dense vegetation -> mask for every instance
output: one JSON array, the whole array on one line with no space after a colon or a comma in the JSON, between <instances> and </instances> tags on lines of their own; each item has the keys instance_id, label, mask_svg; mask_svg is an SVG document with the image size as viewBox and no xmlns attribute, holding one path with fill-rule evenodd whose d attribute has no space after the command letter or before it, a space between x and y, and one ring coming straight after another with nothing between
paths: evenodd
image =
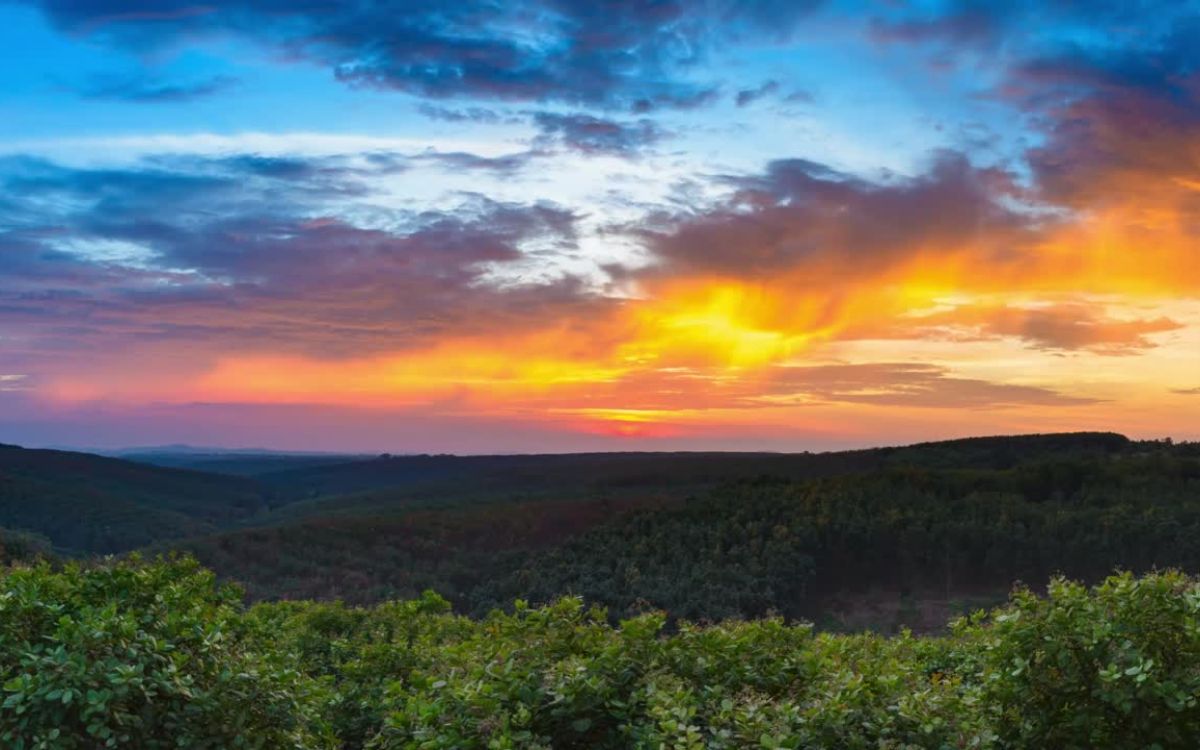
<instances>
[{"instance_id":1,"label":"dense vegetation","mask_svg":"<svg viewBox=\"0 0 1200 750\"><path fill-rule=\"evenodd\" d=\"M297 454L247 450L218 453L180 446L173 449L168 446L161 448L135 449L119 453L117 457L128 461L165 467L244 477L257 477L262 475L367 460L368 456L352 454Z\"/></svg>"},{"instance_id":2,"label":"dense vegetation","mask_svg":"<svg viewBox=\"0 0 1200 750\"><path fill-rule=\"evenodd\" d=\"M64 553L110 553L128 550L164 539L207 533L265 512L268 503L263 488L248 480L213 474L169 469L75 452L24 449L0 444L0 526L34 532L45 536Z\"/></svg>"},{"instance_id":3,"label":"dense vegetation","mask_svg":"<svg viewBox=\"0 0 1200 750\"><path fill-rule=\"evenodd\" d=\"M771 472L794 476L817 476L855 470L873 461L880 451L822 454L598 454L563 456L385 456L375 457L248 454L145 453L132 456L144 462L53 450L34 450L0 444L0 526L32 532L48 537L60 553L71 555L120 553L168 539L206 535L223 530L340 518L389 519L416 510L434 508L473 508L538 500L636 500L647 495L680 497L719 481Z\"/></svg>"},{"instance_id":4,"label":"dense vegetation","mask_svg":"<svg viewBox=\"0 0 1200 750\"><path fill-rule=\"evenodd\" d=\"M820 604L831 597L872 587L952 597L968 592L1005 592L1014 580L1043 581L1056 572L1094 581L1118 566L1137 571L1166 566L1200 569L1200 458L1159 451L1149 455L1043 460L998 470L892 469L871 474L805 482L763 480L738 484L676 508L627 516L539 554L514 561L508 575L488 577L472 594L471 605L477 613L520 597L544 602L566 593L579 594L626 617L646 603L685 618L757 617L773 611L789 617L818 617Z\"/></svg>"},{"instance_id":5,"label":"dense vegetation","mask_svg":"<svg viewBox=\"0 0 1200 750\"><path fill-rule=\"evenodd\" d=\"M1131 443L1118 436L1097 435L956 441L853 456L875 468L814 478L783 472L706 485L692 473L691 493L668 493L645 480L627 492L591 488L600 495L546 501L522 496L411 511L411 505L387 506L388 490L296 503L281 509L272 525L196 539L178 544L224 576L245 582L254 598L341 598L358 603L416 596L427 587L439 591L460 611L478 616L520 598L544 604L568 593L605 606L618 619L652 607L684 620L759 617L772 613L814 620L825 627L940 627L949 612L1003 599L1013 580L1044 581L1057 572L1094 582L1118 566L1138 572L1164 566L1200 569L1200 453L1193 444ZM671 480L684 482L683 470L705 470L676 456ZM890 609L856 614L860 602L894 602ZM755 469L787 457L755 457Z\"/></svg>"},{"instance_id":6,"label":"dense vegetation","mask_svg":"<svg viewBox=\"0 0 1200 750\"><path fill-rule=\"evenodd\" d=\"M0 565L6 565L16 562L35 560L52 556L52 546L47 538L28 532L21 532L0 528Z\"/></svg>"},{"instance_id":7,"label":"dense vegetation","mask_svg":"<svg viewBox=\"0 0 1200 750\"><path fill-rule=\"evenodd\" d=\"M479 616L519 599L545 604L567 594L607 608L613 620L660 608L672 621L779 615L812 620L824 629L938 630L952 614L1002 601L1014 580L1041 582L1059 571L1091 583L1118 566L1138 572L1160 566L1200 567L1200 445L1132 441L1110 432L973 439L829 454L595 454L548 456L384 456L358 460L338 456L184 455L174 459L224 467L231 475L172 469L72 453L0 448L0 525L46 538L59 555L185 549L224 578L241 582L253 599L316 598L363 604L436 590L460 613Z\"/></svg>"},{"instance_id":8,"label":"dense vegetation","mask_svg":"<svg viewBox=\"0 0 1200 750\"><path fill-rule=\"evenodd\" d=\"M1019 588L1005 607L958 620L947 635L935 637L824 634L777 618L667 629L662 613L646 613L613 625L604 612L568 598L538 609L523 605L476 620L449 613L449 604L434 594L358 609L335 603L287 602L243 608L238 594L188 559L168 562L19 567L0 575L0 742L11 748L183 747L332 748L828 748L1192 748L1200 739L1200 582L1177 573L1114 576L1093 589L1056 579L1044 598Z\"/></svg>"},{"instance_id":9,"label":"dense vegetation","mask_svg":"<svg viewBox=\"0 0 1200 750\"><path fill-rule=\"evenodd\" d=\"M231 457L227 476L61 452L0 448L0 612L0 747L87 750L98 748L565 748L1192 748L1200 744L1200 581L1166 568L1200 569L1200 446L1087 434L980 439L835 454L643 454L548 457L384 457L346 463L330 459ZM148 543L197 555L145 564L137 557L71 562L71 554L127 550ZM853 617L846 608L893 597L896 610ZM947 613L1007 599L1009 603L945 623ZM219 580L244 580L252 600L286 599L247 607L244 591Z\"/></svg>"},{"instance_id":10,"label":"dense vegetation","mask_svg":"<svg viewBox=\"0 0 1200 750\"><path fill-rule=\"evenodd\" d=\"M304 598L339 599L354 603L369 603L391 598L410 598L431 587L457 602L465 602L481 581L511 568L510 559L520 559L609 521L634 508L662 507L667 501L648 496L625 499L490 503L475 507L412 511L398 515L355 515L313 518L291 523L262 526L171 543L161 547L192 552L210 567L241 582L252 599Z\"/></svg>"}]
</instances>

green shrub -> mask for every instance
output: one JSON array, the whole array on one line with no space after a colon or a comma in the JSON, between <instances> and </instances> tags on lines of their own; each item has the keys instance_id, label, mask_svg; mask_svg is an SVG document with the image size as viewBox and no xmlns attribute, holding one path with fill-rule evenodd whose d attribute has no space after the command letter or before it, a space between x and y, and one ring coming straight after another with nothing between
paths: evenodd
<instances>
[{"instance_id":1,"label":"green shrub","mask_svg":"<svg viewBox=\"0 0 1200 750\"><path fill-rule=\"evenodd\" d=\"M978 643L982 697L1002 740L1010 747L1101 748L1145 748L1196 747L1200 740L1200 583L1179 573L1169 572L1136 578L1129 574L1114 576L1092 589L1060 579L1053 581L1044 599L1027 590L1016 591L1010 604L987 618L958 624L958 633Z\"/></svg>"},{"instance_id":2,"label":"green shrub","mask_svg":"<svg viewBox=\"0 0 1200 750\"><path fill-rule=\"evenodd\" d=\"M46 565L6 570L0 577L0 675L4 693L0 708L0 745L17 750L28 748L315 748L332 746L316 718L319 686L269 653L254 649L242 618L239 592L229 587L216 588L213 575L190 560L175 560L146 566L134 561L96 566L67 565L57 571Z\"/></svg>"},{"instance_id":3,"label":"green shrub","mask_svg":"<svg viewBox=\"0 0 1200 750\"><path fill-rule=\"evenodd\" d=\"M326 695L325 714L344 747L359 748L378 733L394 703L394 695L403 692L417 670L428 668L449 645L475 631L476 624L464 618L449 615L449 603L430 591L417 600L384 603L371 608L351 608L340 603L284 602L257 605L247 614L264 643L292 663L301 665L305 672L333 686Z\"/></svg>"},{"instance_id":4,"label":"green shrub","mask_svg":"<svg viewBox=\"0 0 1200 750\"><path fill-rule=\"evenodd\" d=\"M342 748L346 750L514 750L557 749L734 750L739 748L838 750L1192 748L1200 746L1200 583L1179 573L1113 576L1094 589L1056 579L1045 598L1019 589L1006 607L959 620L945 637L835 635L777 618L668 627L663 613L644 614L613 625L605 611L569 597L544 607L517 606L476 620L452 614L446 601L434 594L369 608L287 601L243 610L237 590L216 587L212 576L191 560L12 569L0 577L0 662L5 686L0 712L0 746L18 748Z\"/></svg>"}]
</instances>

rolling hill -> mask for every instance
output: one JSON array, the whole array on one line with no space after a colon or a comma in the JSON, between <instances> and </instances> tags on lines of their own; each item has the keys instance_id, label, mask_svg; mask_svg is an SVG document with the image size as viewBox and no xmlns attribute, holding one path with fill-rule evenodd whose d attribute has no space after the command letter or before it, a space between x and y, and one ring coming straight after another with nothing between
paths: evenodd
<instances>
[{"instance_id":1,"label":"rolling hill","mask_svg":"<svg viewBox=\"0 0 1200 750\"><path fill-rule=\"evenodd\" d=\"M166 539L207 533L268 511L268 491L254 481L223 475L164 468L82 453L52 450L38 450L0 445L0 527L35 532L48 538L58 550L69 554L122 552Z\"/></svg>"},{"instance_id":2,"label":"rolling hill","mask_svg":"<svg viewBox=\"0 0 1200 750\"><path fill-rule=\"evenodd\" d=\"M1014 579L1042 580L1058 570L1094 579L1120 566L1142 570L1158 565L1200 566L1200 477L1200 450L1196 445L1133 441L1110 432L963 439L899 447L825 453L634 453L496 456L325 456L188 454L180 457L224 472L174 468L71 452L0 447L0 526L20 533L10 546L22 554L49 544L62 555L187 550L226 579L241 581L253 599L309 597L367 603L436 589L463 612L478 614L520 598L541 602L574 592L623 616L654 606L684 618L754 617L770 612L821 620L833 626L916 624L931 602L938 601L937 623L956 602L1000 599Z\"/></svg>"},{"instance_id":3,"label":"rolling hill","mask_svg":"<svg viewBox=\"0 0 1200 750\"><path fill-rule=\"evenodd\" d=\"M284 504L249 528L176 542L223 576L243 581L254 598L316 597L364 603L434 589L449 597L459 610L478 615L519 598L542 602L573 592L621 617L653 606L685 618L755 617L771 612L823 621L833 627L942 624L951 610L1002 599L1014 579L1041 581L1059 570L1095 580L1118 566L1141 570L1164 565L1200 568L1200 472L1198 446L1135 442L1118 435L1093 433L973 439L833 454L628 454L534 457L406 457L321 467L263 477L282 494L315 475L314 486L355 487L360 491Z\"/></svg>"}]
</instances>

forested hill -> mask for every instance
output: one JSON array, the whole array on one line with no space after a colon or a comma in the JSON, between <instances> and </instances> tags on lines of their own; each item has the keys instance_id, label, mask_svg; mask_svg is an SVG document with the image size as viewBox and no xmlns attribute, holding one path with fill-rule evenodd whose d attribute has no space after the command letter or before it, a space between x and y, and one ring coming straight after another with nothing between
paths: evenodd
<instances>
[{"instance_id":1,"label":"forested hill","mask_svg":"<svg viewBox=\"0 0 1200 750\"><path fill-rule=\"evenodd\" d=\"M492 489L517 488L526 491L564 486L610 489L653 486L690 487L764 475L803 479L866 471L892 465L950 466L960 468L1005 468L1044 455L1103 455L1128 451L1137 445L1121 434L1092 432L967 438L894 447L815 453L713 452L654 452L460 456L450 455L382 456L364 461L322 462L283 471L261 473L256 476L283 495L309 496L337 495L387 488L431 486L435 484L467 484Z\"/></svg>"},{"instance_id":2,"label":"forested hill","mask_svg":"<svg viewBox=\"0 0 1200 750\"><path fill-rule=\"evenodd\" d=\"M669 504L732 480L769 476L799 480L858 473L896 464L1002 467L1041 453L1099 454L1129 451L1134 444L1116 434L1082 434L972 439L914 446L816 454L724 453L629 453L499 456L383 456L371 459L349 456L266 454L243 455L145 454L148 463L59 450L38 450L0 444L0 526L45 535L59 551L68 554L113 553L183 537L193 537L245 525L277 525L302 520L344 518L379 519L422 509L507 504L531 501L620 501L622 507ZM204 472L160 465L173 462L207 468Z\"/></svg>"},{"instance_id":3,"label":"forested hill","mask_svg":"<svg viewBox=\"0 0 1200 750\"><path fill-rule=\"evenodd\" d=\"M58 550L69 553L108 553L128 550L161 540L207 533L266 511L266 492L253 481L222 475L164 468L77 452L27 449L3 444L0 448L0 527L35 532L49 539Z\"/></svg>"},{"instance_id":4,"label":"forested hill","mask_svg":"<svg viewBox=\"0 0 1200 750\"><path fill-rule=\"evenodd\" d=\"M656 606L673 618L752 617L774 612L842 627L890 627L944 621L947 609L1002 598L1015 578L1034 582L1060 571L1094 581L1119 566L1140 570L1166 565L1200 568L1200 445L1133 441L1109 432L962 439L900 447L824 453L631 453L522 456L384 456L357 461L260 456L232 457L229 475L168 468L78 453L0 447L0 528L11 529L11 556L20 557L50 547L60 554L187 550L225 578L242 582L253 599L336 598L365 603L437 590L463 612L479 615L520 598L543 602L574 593L623 617Z\"/></svg>"},{"instance_id":5,"label":"forested hill","mask_svg":"<svg viewBox=\"0 0 1200 750\"><path fill-rule=\"evenodd\" d=\"M1110 577L1095 588L1046 579L1054 571L1099 583L1115 568L1200 570L1200 443L1131 442L1117 435L1086 435L980 439L820 456L671 454L561 457L523 479L541 458L448 459L400 460L400 465L490 466L506 479L480 472L467 492L461 475L397 486L390 470L377 472L382 488L295 504L306 512L264 511L269 484L57 452L0 448L5 512L41 522L60 549L65 530L29 510L54 501L78 529L124 529L127 541L156 523L168 534L254 522L255 526L160 543L155 549L189 549L223 578L246 582L254 599L289 599L247 608L241 589L222 587L193 559L28 563L51 544L38 534L0 530L1 746L10 747L166 746L355 749L527 747L594 748L1191 748L1200 736L1200 580L1175 571ZM897 631L914 624L943 637L828 631ZM413 506L413 498L440 487L454 500ZM1004 607L947 623L953 615L1008 599ZM850 612L898 598L900 609ZM371 605L300 601L305 595ZM570 494L569 472L584 469ZM388 470L394 458L367 463Z\"/></svg>"},{"instance_id":6,"label":"forested hill","mask_svg":"<svg viewBox=\"0 0 1200 750\"><path fill-rule=\"evenodd\" d=\"M595 483L602 473L580 475L571 494L528 495L497 490L439 507L411 505L415 495L394 489L295 503L274 514L277 523L179 543L224 576L244 582L254 598L340 598L356 602L414 596L429 587L448 597L462 611L479 615L520 598L542 603L572 593L624 617L651 606L683 618L755 617L771 612L847 627L884 627L944 622L948 610L1003 598L1014 580L1039 581L1060 570L1093 581L1120 567L1144 571L1159 566L1200 567L1200 445L1133 441L1112 434L976 439L828 455L822 473L787 472L809 458L780 455L730 456L658 455L668 472L636 482ZM682 481L681 466L721 481ZM721 461L741 470L721 473ZM610 457L617 468L632 466Z\"/></svg>"},{"instance_id":7,"label":"forested hill","mask_svg":"<svg viewBox=\"0 0 1200 750\"><path fill-rule=\"evenodd\" d=\"M192 449L168 446L161 448L148 448L128 450L118 453L113 457L145 464L246 477L256 477L277 472L361 461L372 457L358 454L325 454L283 453L260 450L240 450L221 452L211 449Z\"/></svg>"}]
</instances>

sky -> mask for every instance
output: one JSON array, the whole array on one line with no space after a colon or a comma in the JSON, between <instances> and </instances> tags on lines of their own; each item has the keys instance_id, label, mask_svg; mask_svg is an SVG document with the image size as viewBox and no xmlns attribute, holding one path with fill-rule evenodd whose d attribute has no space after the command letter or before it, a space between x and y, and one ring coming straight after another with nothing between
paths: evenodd
<instances>
[{"instance_id":1,"label":"sky","mask_svg":"<svg viewBox=\"0 0 1200 750\"><path fill-rule=\"evenodd\" d=\"M786 0L400 0L157 0L0 0L0 370L0 442L102 448L172 443L293 450L490 453L602 450L823 450L964 436L1110 429L1141 438L1200 439L1200 3L1126 0L973 2Z\"/></svg>"}]
</instances>

